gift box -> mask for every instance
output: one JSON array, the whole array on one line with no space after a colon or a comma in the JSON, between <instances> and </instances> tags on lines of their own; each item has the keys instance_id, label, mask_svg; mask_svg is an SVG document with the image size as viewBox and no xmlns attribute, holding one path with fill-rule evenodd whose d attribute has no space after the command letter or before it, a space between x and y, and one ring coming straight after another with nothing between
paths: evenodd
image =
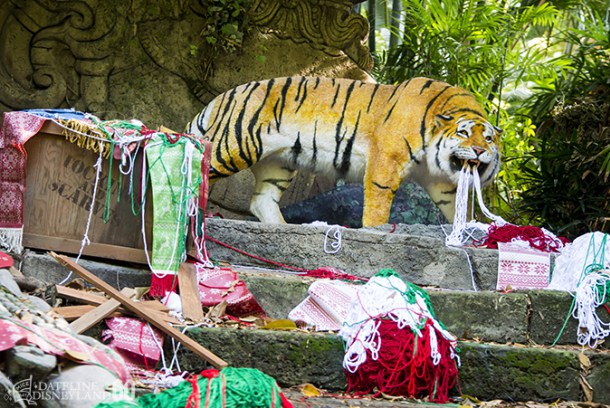
<instances>
[{"instance_id":1,"label":"gift box","mask_svg":"<svg viewBox=\"0 0 610 408\"><path fill-rule=\"evenodd\" d=\"M59 251L66 253L78 254L87 228L90 245L84 247L83 254L93 256L139 263L146 263L141 225L143 217L133 215L129 177L120 175L121 160L113 160L112 167L110 161L110 143L103 141L101 171L97 176L95 165L99 157L101 133L85 113L65 110L39 112L27 111L4 112L0 132L0 245L9 250L19 251L23 247ZM139 185L142 155L138 153L133 164L133 182ZM146 219L147 237L151 237L152 200L148 200L145 212ZM134 185L135 204L139 210L141 200L138 196L139 188Z\"/></svg>"}]
</instances>

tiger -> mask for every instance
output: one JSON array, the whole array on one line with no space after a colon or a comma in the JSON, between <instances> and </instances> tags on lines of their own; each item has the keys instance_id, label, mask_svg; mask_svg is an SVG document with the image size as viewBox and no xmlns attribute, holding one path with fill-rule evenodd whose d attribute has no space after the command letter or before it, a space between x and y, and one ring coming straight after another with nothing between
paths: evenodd
<instances>
[{"instance_id":1,"label":"tiger","mask_svg":"<svg viewBox=\"0 0 610 408\"><path fill-rule=\"evenodd\" d=\"M373 227L388 223L392 201L401 183L408 179L421 185L450 223L454 220L456 187L463 166L478 167L482 185L490 182L499 171L500 163L499 143L501 130L490 123L484 110L473 94L462 88L434 79L418 77L393 85L347 79L299 76L276 78L243 84L218 95L187 125L186 132L211 141L212 145L209 178L211 183L250 167L255 179L255 186L249 209L261 222L276 224L285 223L279 207L280 198L298 171L309 171L334 181L342 179L347 183L362 183L364 191L362 227Z\"/></svg>"}]
</instances>

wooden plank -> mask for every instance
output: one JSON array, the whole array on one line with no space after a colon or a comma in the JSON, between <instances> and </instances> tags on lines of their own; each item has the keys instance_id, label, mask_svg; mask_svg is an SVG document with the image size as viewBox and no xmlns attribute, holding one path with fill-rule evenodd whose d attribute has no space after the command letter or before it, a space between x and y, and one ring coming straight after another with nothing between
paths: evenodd
<instances>
[{"instance_id":1,"label":"wooden plank","mask_svg":"<svg viewBox=\"0 0 610 408\"><path fill-rule=\"evenodd\" d=\"M141 264L147 264L147 260L146 255L143 249L132 248L107 244L92 242L83 248L82 255L108 259L126 261ZM31 233L23 233L23 246L29 248L41 249L58 251L59 250L72 254L78 254L81 247L81 240L72 239L55 236L49 236Z\"/></svg>"},{"instance_id":2,"label":"wooden plank","mask_svg":"<svg viewBox=\"0 0 610 408\"><path fill-rule=\"evenodd\" d=\"M110 299L83 315L79 318L70 324L70 326L76 333L80 334L97 324L103 319L118 309L122 305L117 299ZM135 290L131 288L123 288L120 293L125 296L130 298L136 295Z\"/></svg>"},{"instance_id":3,"label":"wooden plank","mask_svg":"<svg viewBox=\"0 0 610 408\"><path fill-rule=\"evenodd\" d=\"M174 338L195 354L205 360L218 369L228 366L226 362L198 343L183 333L170 326L156 315L141 307L131 299L123 295L113 287L81 266L77 264L68 257L51 252L50 255L60 263L88 282L104 292L111 297L119 301L124 307L128 309L139 317L150 323L166 334Z\"/></svg>"},{"instance_id":4,"label":"wooden plank","mask_svg":"<svg viewBox=\"0 0 610 408\"><path fill-rule=\"evenodd\" d=\"M72 321L80 317L91 310L95 309L95 306L89 305L75 305L71 306L54 307L52 310L68 321Z\"/></svg>"},{"instance_id":5,"label":"wooden plank","mask_svg":"<svg viewBox=\"0 0 610 408\"><path fill-rule=\"evenodd\" d=\"M139 303L146 308L160 312L168 312L169 308L165 305L157 300L141 300Z\"/></svg>"},{"instance_id":6,"label":"wooden plank","mask_svg":"<svg viewBox=\"0 0 610 408\"><path fill-rule=\"evenodd\" d=\"M84 290L80 290L60 285L56 285L57 291L57 295L64 298L72 300L89 305L97 306L105 302L107 298ZM157 300L143 300L139 302L140 305L149 309L161 312L168 312L169 310L167 306Z\"/></svg>"},{"instance_id":7,"label":"wooden plank","mask_svg":"<svg viewBox=\"0 0 610 408\"><path fill-rule=\"evenodd\" d=\"M197 280L197 274L193 264L184 262L179 267L178 274L180 295L182 306L182 313L185 318L195 322L202 321L204 317Z\"/></svg>"},{"instance_id":8,"label":"wooden plank","mask_svg":"<svg viewBox=\"0 0 610 408\"><path fill-rule=\"evenodd\" d=\"M81 303L89 305L97 306L104 303L108 300L106 297L99 295L94 294L87 291L75 289L68 287L60 285L56 285L57 293L58 296Z\"/></svg>"},{"instance_id":9,"label":"wooden plank","mask_svg":"<svg viewBox=\"0 0 610 408\"><path fill-rule=\"evenodd\" d=\"M72 306L66 306L53 308L52 310L67 321L71 321L75 320L84 314L96 308L95 306L89 305L74 305ZM150 312L156 314L161 319L168 323L179 325L183 323L166 313L165 312L157 311L151 309ZM117 311L106 317L116 317L124 315L133 315L133 313L126 310L121 306Z\"/></svg>"},{"instance_id":10,"label":"wooden plank","mask_svg":"<svg viewBox=\"0 0 610 408\"><path fill-rule=\"evenodd\" d=\"M75 289L60 285L56 285L57 295L64 298L93 306L97 306L104 303L108 300L106 297L82 290ZM137 303L145 308L158 312L167 312L169 311L168 307L157 300L144 300Z\"/></svg>"}]
</instances>

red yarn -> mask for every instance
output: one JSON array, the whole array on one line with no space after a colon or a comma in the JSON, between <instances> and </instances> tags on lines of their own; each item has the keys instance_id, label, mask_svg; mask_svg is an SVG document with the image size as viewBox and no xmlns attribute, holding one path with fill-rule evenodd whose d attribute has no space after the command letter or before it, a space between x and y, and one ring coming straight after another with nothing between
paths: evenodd
<instances>
[{"instance_id":1,"label":"red yarn","mask_svg":"<svg viewBox=\"0 0 610 408\"><path fill-rule=\"evenodd\" d=\"M150 288L148 294L154 297L161 297L165 296L167 292L177 291L176 290L178 283L177 275L173 273L167 273L163 276L159 276L153 272L152 275Z\"/></svg>"},{"instance_id":2,"label":"red yarn","mask_svg":"<svg viewBox=\"0 0 610 408\"><path fill-rule=\"evenodd\" d=\"M317 278L338 279L354 281L358 280L367 282L369 278L363 278L348 274L337 268L327 267L322 267L312 270L285 264L255 255L249 253L224 242L218 240L207 235L203 238L219 245L243 255L281 268L305 273L302 276L312 277Z\"/></svg>"},{"instance_id":3,"label":"red yarn","mask_svg":"<svg viewBox=\"0 0 610 408\"><path fill-rule=\"evenodd\" d=\"M533 226L519 226L511 224L506 224L502 226L498 226L493 223L489 228L487 236L480 240L475 242L475 246L480 246L492 249L498 249L498 243L512 242L513 238L529 242L530 247L547 252L558 252L569 241L565 238L560 236L556 239L546 234L541 228Z\"/></svg>"},{"instance_id":4,"label":"red yarn","mask_svg":"<svg viewBox=\"0 0 610 408\"><path fill-rule=\"evenodd\" d=\"M192 376L187 380L191 383L192 388L191 392L185 404L185 408L200 408L200 396L198 384L198 375L196 374ZM209 380L208 382L208 394L209 392ZM208 401L208 398L205 399Z\"/></svg>"},{"instance_id":5,"label":"red yarn","mask_svg":"<svg viewBox=\"0 0 610 408\"><path fill-rule=\"evenodd\" d=\"M369 394L375 391L374 397L384 394L414 398L430 397L430 401L438 403L444 403L448 401L449 390L456 384L458 376L457 364L451 357L451 343L441 335L437 335L438 350L441 355L440 363L434 366L430 353L430 342L429 331L434 329L429 320L422 330L422 336L417 336L409 328L399 329L396 322L384 318L380 323L379 330L381 341L378 359L374 360L368 350L366 361L360 365L355 373L346 372L348 387L348 392L353 392L357 395Z\"/></svg>"},{"instance_id":6,"label":"red yarn","mask_svg":"<svg viewBox=\"0 0 610 408\"><path fill-rule=\"evenodd\" d=\"M320 267L314 270L310 270L303 275L302 276L312 277L316 278L337 279L353 281L368 281L368 278L358 277L347 273L337 268L329 267Z\"/></svg>"}]
</instances>

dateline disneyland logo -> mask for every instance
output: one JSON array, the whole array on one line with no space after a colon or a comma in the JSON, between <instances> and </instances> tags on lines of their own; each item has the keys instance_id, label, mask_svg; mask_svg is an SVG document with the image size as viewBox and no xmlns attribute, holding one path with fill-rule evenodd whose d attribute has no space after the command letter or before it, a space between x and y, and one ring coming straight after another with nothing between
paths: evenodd
<instances>
[{"instance_id":1,"label":"dateline disneyland logo","mask_svg":"<svg viewBox=\"0 0 610 408\"><path fill-rule=\"evenodd\" d=\"M5 394L5 399L12 399L16 403L20 402L29 406L37 406L38 402L55 400L56 401L64 401L68 400L77 401L114 402L112 401L131 400L135 397L135 391L133 386L127 387L118 380L114 383L100 390L100 385L93 382L35 382L31 375L30 378L14 383L14 395Z\"/></svg>"}]
</instances>

